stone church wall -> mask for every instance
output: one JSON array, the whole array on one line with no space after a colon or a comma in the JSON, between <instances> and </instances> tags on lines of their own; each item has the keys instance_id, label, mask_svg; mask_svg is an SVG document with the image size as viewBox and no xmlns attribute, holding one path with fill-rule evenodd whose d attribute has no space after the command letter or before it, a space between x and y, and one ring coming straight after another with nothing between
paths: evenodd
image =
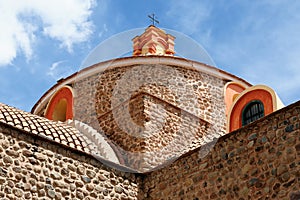
<instances>
[{"instance_id":1,"label":"stone church wall","mask_svg":"<svg viewBox=\"0 0 300 200\"><path fill-rule=\"evenodd\" d=\"M137 65L112 68L108 68L101 72L92 75L82 80L76 80L73 84L73 88L75 92L75 118L80 119L88 124L92 124L94 119L101 119L101 116L110 111L120 104L123 103L131 97L141 92L148 93L197 116L209 122L215 122L215 125L220 131L225 133L226 126L224 95L224 87L226 82L221 79L205 73L192 69L182 67L163 65ZM97 123L94 128L99 128Z\"/></svg>"},{"instance_id":2,"label":"stone church wall","mask_svg":"<svg viewBox=\"0 0 300 200\"><path fill-rule=\"evenodd\" d=\"M104 166L101 162L86 154L45 140L36 136L30 135L7 125L0 123L0 199L73 199L84 199L88 200L95 199L137 199L139 183L139 181L134 174L124 173Z\"/></svg>"},{"instance_id":3,"label":"stone church wall","mask_svg":"<svg viewBox=\"0 0 300 200\"><path fill-rule=\"evenodd\" d=\"M100 132L107 135L108 139L114 142L119 150L127 166L142 171L149 169L163 163L166 159L171 158L177 153L180 154L200 146L204 143L196 141L205 141L209 140L206 136L213 133L209 138L218 137L225 134L226 125L224 95L224 89L225 81L221 79L194 69L181 67L158 64L148 65L144 64L111 68L108 68L101 73L94 74L81 80L77 80L73 85L75 93L75 119L88 124ZM174 143L173 138L183 142L180 146L178 141L176 149L170 141ZM163 128L151 127L156 125L161 124ZM190 134L188 138L184 138L185 132ZM161 152L164 157L160 156L157 152ZM193 144L189 148L186 143ZM174 149L166 148L167 144L168 145ZM120 129L120 122L124 125ZM127 110L130 115L125 115ZM210 131L212 129L216 130L214 132ZM159 119L161 116L166 118ZM183 138L179 138L181 134Z\"/></svg>"},{"instance_id":4,"label":"stone church wall","mask_svg":"<svg viewBox=\"0 0 300 200\"><path fill-rule=\"evenodd\" d=\"M144 174L134 174L122 172L106 167L99 161L84 153L21 131L6 124L0 123L0 199L131 199L173 199L190 199L194 200L207 199L279 199L294 200L299 199L300 195L300 101L257 121L245 127L220 138L215 143L210 143L184 155L170 165L158 170Z\"/></svg>"},{"instance_id":5,"label":"stone church wall","mask_svg":"<svg viewBox=\"0 0 300 200\"><path fill-rule=\"evenodd\" d=\"M206 199L238 199L242 200L247 199L294 199L292 200L300 199L300 128L300 101L262 119L254 123L220 138L215 145L212 143L212 150L204 157L202 157L210 146L206 144L206 148L198 149L182 157L167 167L147 174L142 186L145 196L139 199L191 199L195 200Z\"/></svg>"}]
</instances>

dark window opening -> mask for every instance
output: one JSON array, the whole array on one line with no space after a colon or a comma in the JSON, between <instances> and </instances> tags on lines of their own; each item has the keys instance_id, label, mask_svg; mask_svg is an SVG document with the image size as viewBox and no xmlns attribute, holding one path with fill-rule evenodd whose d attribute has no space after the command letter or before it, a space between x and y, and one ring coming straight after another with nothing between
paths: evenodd
<instances>
[{"instance_id":1,"label":"dark window opening","mask_svg":"<svg viewBox=\"0 0 300 200\"><path fill-rule=\"evenodd\" d=\"M251 101L251 102L247 104L243 110L242 115L242 126L244 126L259 119L260 118L264 117L264 109L263 105L261 101L255 100L256 101Z\"/></svg>"}]
</instances>

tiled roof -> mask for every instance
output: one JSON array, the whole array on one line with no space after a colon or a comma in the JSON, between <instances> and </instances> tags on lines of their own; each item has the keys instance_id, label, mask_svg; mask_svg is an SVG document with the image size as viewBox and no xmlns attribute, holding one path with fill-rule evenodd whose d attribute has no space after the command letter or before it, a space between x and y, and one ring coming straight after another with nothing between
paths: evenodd
<instances>
[{"instance_id":1,"label":"tiled roof","mask_svg":"<svg viewBox=\"0 0 300 200\"><path fill-rule=\"evenodd\" d=\"M8 124L17 128L33 134L39 135L43 137L57 142L87 153L91 153L91 142L82 134L75 128L66 124L62 122L55 122L42 117L37 116L6 105L0 103L0 122Z\"/></svg>"}]
</instances>

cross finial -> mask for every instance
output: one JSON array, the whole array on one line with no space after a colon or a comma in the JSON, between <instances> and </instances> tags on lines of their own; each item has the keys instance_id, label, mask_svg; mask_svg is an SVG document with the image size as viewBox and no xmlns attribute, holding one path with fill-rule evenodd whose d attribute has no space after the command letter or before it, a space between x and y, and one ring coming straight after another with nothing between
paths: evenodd
<instances>
[{"instance_id":1,"label":"cross finial","mask_svg":"<svg viewBox=\"0 0 300 200\"><path fill-rule=\"evenodd\" d=\"M159 24L159 22L156 18L155 20L155 14L151 14L153 15L148 15L149 19L150 17L150 22L151 20L153 27L155 24L155 23Z\"/></svg>"}]
</instances>

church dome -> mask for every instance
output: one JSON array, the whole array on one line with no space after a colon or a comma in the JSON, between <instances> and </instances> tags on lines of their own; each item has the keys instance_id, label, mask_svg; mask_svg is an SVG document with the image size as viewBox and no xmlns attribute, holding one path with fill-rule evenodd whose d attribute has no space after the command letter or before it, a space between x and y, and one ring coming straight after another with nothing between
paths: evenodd
<instances>
[{"instance_id":1,"label":"church dome","mask_svg":"<svg viewBox=\"0 0 300 200\"><path fill-rule=\"evenodd\" d=\"M98 62L99 49L105 51L104 45L98 46L88 57L82 66L90 65L70 76L61 80L44 94L32 109L32 113L53 120L59 120L71 125L99 149L98 155L111 162L139 172L145 172L161 167L182 155L209 142L215 141L227 132L230 121L227 113L236 113L234 107L236 98L245 90L252 87L249 83L242 79L205 63L179 57L175 52L175 37L154 26L149 26L142 34L133 38L133 45L132 56L119 58ZM201 58L209 58L205 51L200 51ZM247 102L256 97L248 93ZM119 47L115 43L111 43L112 47ZM270 110L277 109L276 105ZM123 35L117 36L124 39Z\"/></svg>"}]
</instances>

